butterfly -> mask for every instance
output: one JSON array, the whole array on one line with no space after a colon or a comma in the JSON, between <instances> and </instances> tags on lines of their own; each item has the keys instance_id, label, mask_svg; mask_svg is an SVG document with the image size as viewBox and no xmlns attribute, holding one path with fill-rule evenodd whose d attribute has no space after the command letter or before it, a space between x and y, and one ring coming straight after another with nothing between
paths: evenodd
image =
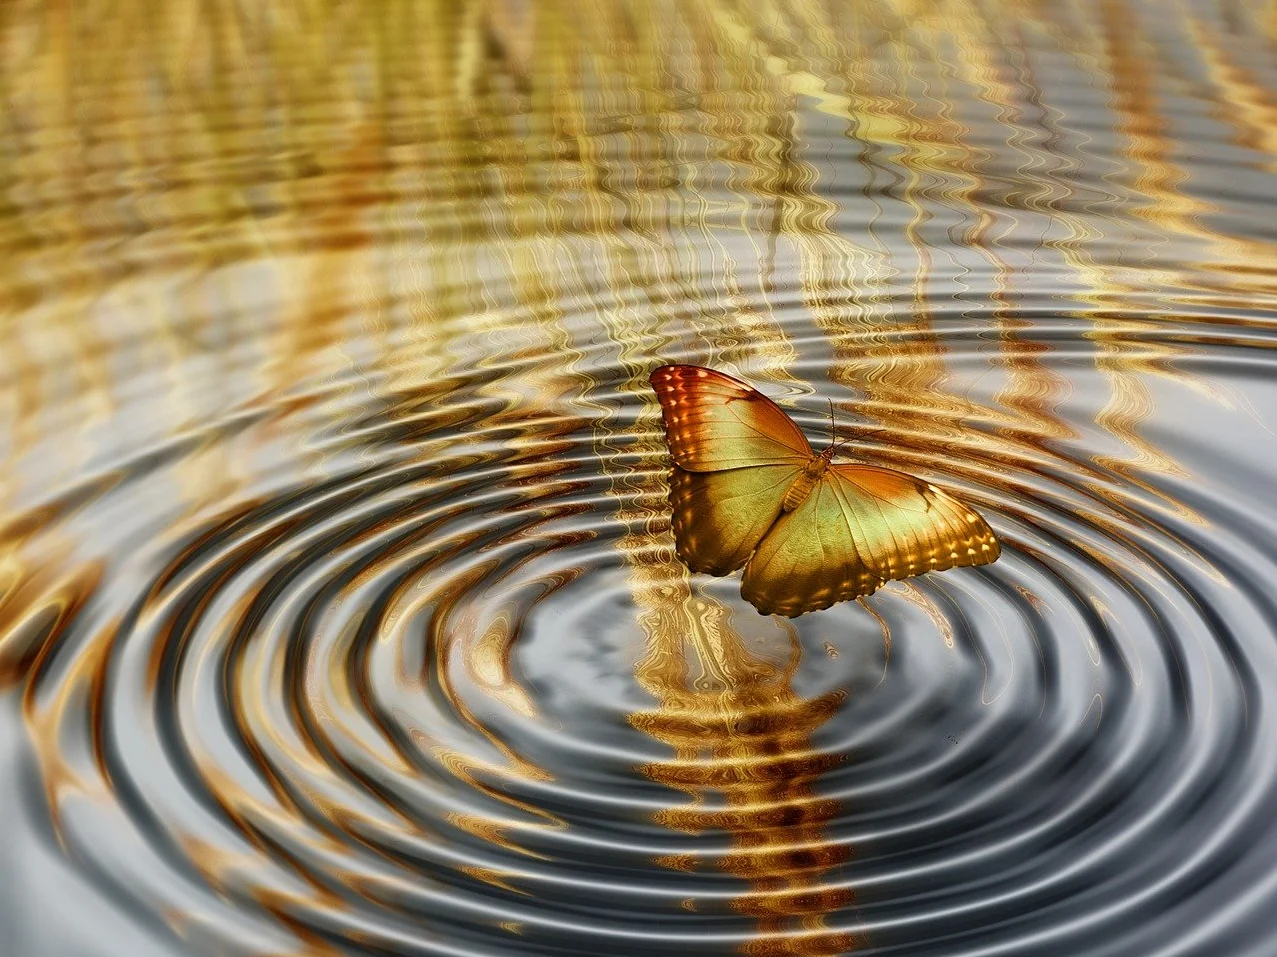
<instances>
[{"instance_id":1,"label":"butterfly","mask_svg":"<svg viewBox=\"0 0 1277 957\"><path fill-rule=\"evenodd\" d=\"M722 577L744 566L741 594L762 613L793 617L871 593L886 582L955 567L982 565L998 559L1001 545L983 518L973 509L930 483L891 469L832 461L837 444L815 453L801 430L777 404L750 386L726 374L693 365L665 365L653 371L649 380L660 402L672 461L669 498L678 557L693 571Z\"/></svg>"}]
</instances>

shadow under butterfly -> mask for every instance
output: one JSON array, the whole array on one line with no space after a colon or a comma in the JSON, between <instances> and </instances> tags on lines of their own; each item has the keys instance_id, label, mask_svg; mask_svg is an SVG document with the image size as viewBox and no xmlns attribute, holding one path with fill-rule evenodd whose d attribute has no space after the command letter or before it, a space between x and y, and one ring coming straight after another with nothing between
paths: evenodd
<instances>
[{"instance_id":1,"label":"shadow under butterfly","mask_svg":"<svg viewBox=\"0 0 1277 957\"><path fill-rule=\"evenodd\" d=\"M837 443L816 454L799 428L779 406L754 388L726 374L693 365L665 365L649 377L661 405L666 436L674 463L670 479L670 501L677 554L690 570L722 577L744 566L741 594L762 613L793 617L872 593L887 581L963 566L984 565L999 558L1000 542L977 511L931 484L895 470L858 464L832 462Z\"/></svg>"}]
</instances>

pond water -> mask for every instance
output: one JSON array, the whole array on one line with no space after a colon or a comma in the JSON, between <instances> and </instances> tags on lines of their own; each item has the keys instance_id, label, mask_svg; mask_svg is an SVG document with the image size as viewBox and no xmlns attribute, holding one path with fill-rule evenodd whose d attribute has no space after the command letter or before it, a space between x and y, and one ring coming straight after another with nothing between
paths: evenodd
<instances>
[{"instance_id":1,"label":"pond water","mask_svg":"<svg viewBox=\"0 0 1277 957\"><path fill-rule=\"evenodd\" d=\"M657 0L328 3L6 4L0 18L0 926L14 957L382 955L1264 955L1277 934L1277 496L1277 5L1119 0ZM705 364L745 379L780 402L821 448L831 400L851 458L920 475L977 506L1004 544L996 564L921 577L792 621L757 614L732 578L690 575L675 558L666 499L669 460L648 373L666 361Z\"/></svg>"}]
</instances>

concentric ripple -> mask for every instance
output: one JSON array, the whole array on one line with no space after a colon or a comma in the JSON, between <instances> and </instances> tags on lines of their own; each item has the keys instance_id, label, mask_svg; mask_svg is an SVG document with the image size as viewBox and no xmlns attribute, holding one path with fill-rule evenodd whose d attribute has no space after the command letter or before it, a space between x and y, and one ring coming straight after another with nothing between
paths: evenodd
<instances>
[{"instance_id":1,"label":"concentric ripple","mask_svg":"<svg viewBox=\"0 0 1277 957\"><path fill-rule=\"evenodd\" d=\"M863 3L852 18L826 4L539 2L307 8L267 3L260 18L218 3L0 13L0 384L0 807L5 823L0 923L16 957L222 955L577 955L1264 957L1277 937L1277 772L1270 701L1277 700L1277 376L1273 16L1254 5ZM794 621L757 615L733 578L691 577L675 558L666 501L668 460L648 373L672 360L721 367L775 396L821 448L831 401L856 459L915 473L974 502L1004 543L996 564L913 579Z\"/></svg>"}]
</instances>

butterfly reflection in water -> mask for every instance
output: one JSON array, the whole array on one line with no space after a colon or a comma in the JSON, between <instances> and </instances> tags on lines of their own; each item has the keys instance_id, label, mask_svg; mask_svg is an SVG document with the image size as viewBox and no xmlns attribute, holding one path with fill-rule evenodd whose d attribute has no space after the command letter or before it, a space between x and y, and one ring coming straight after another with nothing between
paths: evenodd
<instances>
[{"instance_id":1,"label":"butterfly reflection in water","mask_svg":"<svg viewBox=\"0 0 1277 957\"><path fill-rule=\"evenodd\" d=\"M973 509L929 483L894 470L832 461L836 445L816 454L799 428L780 407L749 385L722 373L692 365L665 365L649 377L661 405L667 439L674 462L669 483L677 555L692 570L722 577L743 566L742 595L762 613L793 617L874 592L883 582L956 567L987 564L999 558L1000 546L989 526Z\"/></svg>"}]
</instances>

